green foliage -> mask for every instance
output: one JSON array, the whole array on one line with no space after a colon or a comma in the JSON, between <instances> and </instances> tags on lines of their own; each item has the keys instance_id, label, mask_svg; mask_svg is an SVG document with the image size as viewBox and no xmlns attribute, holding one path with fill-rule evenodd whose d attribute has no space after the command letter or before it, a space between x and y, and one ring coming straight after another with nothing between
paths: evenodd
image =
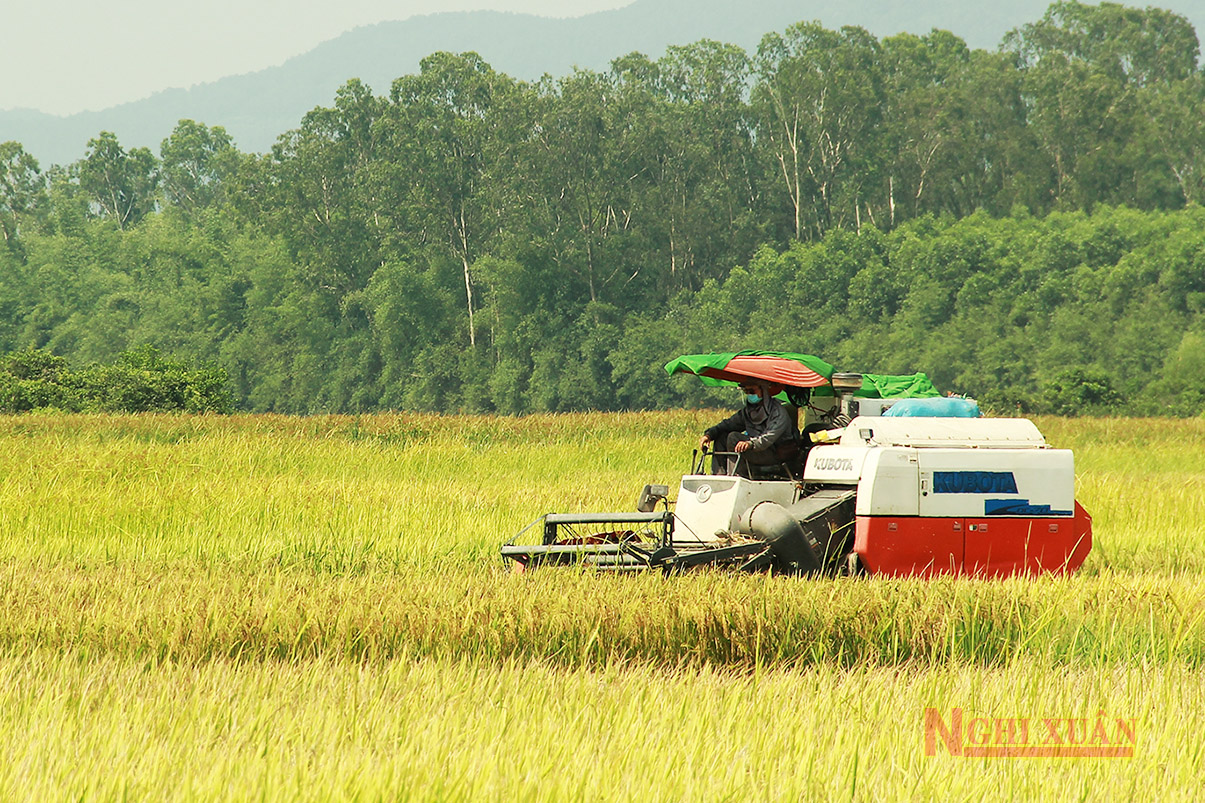
<instances>
[{"instance_id":1,"label":"green foliage","mask_svg":"<svg viewBox=\"0 0 1205 803\"><path fill-rule=\"evenodd\" d=\"M1045 389L1045 398L1050 412L1057 415L1072 416L1103 412L1118 406L1124 398L1114 389L1111 376L1103 370L1095 369L1073 368L1059 372L1050 380Z\"/></svg>"},{"instance_id":2,"label":"green foliage","mask_svg":"<svg viewBox=\"0 0 1205 803\"><path fill-rule=\"evenodd\" d=\"M27 349L5 355L0 363L0 412L25 412L36 409L49 409L75 410L79 408L79 402L65 358L42 350Z\"/></svg>"},{"instance_id":3,"label":"green foliage","mask_svg":"<svg viewBox=\"0 0 1205 803\"><path fill-rule=\"evenodd\" d=\"M225 386L225 371L212 363L196 366L162 355L151 345L121 353L112 365L92 365L79 370L70 370L66 358L44 350L28 349L6 354L0 362L0 412L17 413L40 409L55 409L70 412L231 412L232 400Z\"/></svg>"},{"instance_id":4,"label":"green foliage","mask_svg":"<svg viewBox=\"0 0 1205 803\"><path fill-rule=\"evenodd\" d=\"M1067 1L1010 35L999 52L975 51L948 32L878 38L857 27L833 31L806 21L766 36L755 54L710 40L669 49L661 58L627 53L602 72L584 70L530 84L496 72L475 53L434 53L381 97L353 79L262 156L239 153L224 128L182 119L155 156L101 131L77 164L42 171L17 142L0 144L0 352L33 348L108 367L85 369L92 408L202 404L165 384L169 370L128 365L117 356L144 342L221 367L238 408L295 413L396 409L511 413L727 403L695 384L665 379L658 366L682 352L760 348L813 352L849 368L885 373L928 372L942 389L971 393L993 409L1143 412L1152 409L1195 416L1205 404L1194 333L1205 331L1205 79L1192 26L1168 11ZM83 407L82 392L15 377L7 382L10 406ZM149 370L161 385L138 383Z\"/></svg>"},{"instance_id":5,"label":"green foliage","mask_svg":"<svg viewBox=\"0 0 1205 803\"><path fill-rule=\"evenodd\" d=\"M113 221L120 229L135 224L151 211L158 178L158 165L153 155L147 148L134 148L127 152L112 132L102 131L98 137L89 141L87 155L73 166L80 190L99 215Z\"/></svg>"},{"instance_id":6,"label":"green foliage","mask_svg":"<svg viewBox=\"0 0 1205 803\"><path fill-rule=\"evenodd\" d=\"M189 214L194 214L199 210L214 205L222 199L225 188L225 181L237 168L239 155L225 129L219 126L210 128L191 120L181 120L168 138L163 141L160 151L161 161L160 178L164 201Z\"/></svg>"},{"instance_id":7,"label":"green foliage","mask_svg":"<svg viewBox=\"0 0 1205 803\"><path fill-rule=\"evenodd\" d=\"M9 252L20 255L22 251L20 243L20 231L30 223L38 221L45 213L47 201L45 185L38 163L18 142L0 142L0 236Z\"/></svg>"}]
</instances>

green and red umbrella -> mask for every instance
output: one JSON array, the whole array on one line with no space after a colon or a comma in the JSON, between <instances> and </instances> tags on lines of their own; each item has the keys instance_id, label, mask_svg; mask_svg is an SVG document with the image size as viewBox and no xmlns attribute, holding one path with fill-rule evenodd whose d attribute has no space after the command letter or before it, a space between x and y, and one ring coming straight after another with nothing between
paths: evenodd
<instances>
[{"instance_id":1,"label":"green and red umbrella","mask_svg":"<svg viewBox=\"0 0 1205 803\"><path fill-rule=\"evenodd\" d=\"M817 357L800 353L765 351L742 351L731 353L683 355L666 364L665 369L669 374L688 373L698 375L703 383L712 386L731 385L752 379L757 379L786 387L826 389L831 393L830 381L835 369L832 365ZM941 395L924 373L908 375L880 375L863 373L863 387L853 395L871 398L916 398L935 397Z\"/></svg>"},{"instance_id":2,"label":"green and red umbrella","mask_svg":"<svg viewBox=\"0 0 1205 803\"><path fill-rule=\"evenodd\" d=\"M696 374L708 385L720 385L738 383L752 378L786 386L813 388L827 386L834 370L833 366L812 355L784 352L754 351L732 353L692 355L681 356L665 365L666 371L671 374L682 372Z\"/></svg>"}]
</instances>

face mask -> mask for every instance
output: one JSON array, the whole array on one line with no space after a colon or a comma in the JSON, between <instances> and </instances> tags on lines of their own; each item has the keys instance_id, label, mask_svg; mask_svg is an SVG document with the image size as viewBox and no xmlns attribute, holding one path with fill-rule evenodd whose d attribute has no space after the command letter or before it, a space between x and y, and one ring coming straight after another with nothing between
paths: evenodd
<instances>
[{"instance_id":1,"label":"face mask","mask_svg":"<svg viewBox=\"0 0 1205 803\"><path fill-rule=\"evenodd\" d=\"M761 396L757 394L746 394L745 399L748 404L758 404L761 400Z\"/></svg>"}]
</instances>

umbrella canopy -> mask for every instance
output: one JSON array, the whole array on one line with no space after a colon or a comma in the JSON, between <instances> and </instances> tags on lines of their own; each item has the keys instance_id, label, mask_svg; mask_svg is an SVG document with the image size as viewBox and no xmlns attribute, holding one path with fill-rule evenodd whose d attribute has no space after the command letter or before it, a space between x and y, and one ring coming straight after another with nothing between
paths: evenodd
<instances>
[{"instance_id":1,"label":"umbrella canopy","mask_svg":"<svg viewBox=\"0 0 1205 803\"><path fill-rule=\"evenodd\" d=\"M832 395L830 380L835 369L832 365L815 356L797 353L764 351L742 351L733 353L705 354L681 356L664 365L668 374L689 373L698 375L705 385L714 386L737 384L750 378L762 380L778 386L801 388L817 388L820 395ZM854 396L874 398L920 398L941 396L924 373L909 375L862 374L863 384L861 389L854 392Z\"/></svg>"},{"instance_id":2,"label":"umbrella canopy","mask_svg":"<svg viewBox=\"0 0 1205 803\"><path fill-rule=\"evenodd\" d=\"M696 355L684 355L666 364L665 369L670 374L682 372L697 374L708 386L736 383L753 378L780 385L807 388L827 386L834 370L833 366L812 355L784 352L754 351L732 353Z\"/></svg>"}]
</instances>

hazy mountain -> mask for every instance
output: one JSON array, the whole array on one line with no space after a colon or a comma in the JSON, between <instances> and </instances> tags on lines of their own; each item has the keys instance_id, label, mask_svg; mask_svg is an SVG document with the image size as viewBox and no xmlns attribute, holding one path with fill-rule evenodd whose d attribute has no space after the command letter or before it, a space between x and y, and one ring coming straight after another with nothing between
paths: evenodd
<instances>
[{"instance_id":1,"label":"hazy mountain","mask_svg":"<svg viewBox=\"0 0 1205 803\"><path fill-rule=\"evenodd\" d=\"M705 38L731 42L753 51L765 32L782 30L795 21L816 19L829 28L858 24L880 37L906 31L923 34L936 27L954 31L973 47L994 49L1006 31L1042 17L1048 0L930 0L922 5L910 0L851 0L839 5L817 0L638 0L629 6L572 19L552 19L487 11L443 13L357 28L279 66L185 89L168 89L141 100L104 110L59 117L28 110L0 111L0 141L17 140L45 166L73 162L84 154L87 141L103 130L115 131L124 147L148 145L157 154L160 143L183 117L225 127L244 151L266 151L280 134L297 126L308 109L332 103L337 87L357 76L383 95L397 76L417 71L420 59L434 51L476 51L497 70L522 79L564 74L576 67L604 70L613 58L636 50L658 58L669 44L685 44ZM1199 0L1165 0L1159 4L1187 16L1199 30L1205 30L1205 5Z\"/></svg>"}]
</instances>

